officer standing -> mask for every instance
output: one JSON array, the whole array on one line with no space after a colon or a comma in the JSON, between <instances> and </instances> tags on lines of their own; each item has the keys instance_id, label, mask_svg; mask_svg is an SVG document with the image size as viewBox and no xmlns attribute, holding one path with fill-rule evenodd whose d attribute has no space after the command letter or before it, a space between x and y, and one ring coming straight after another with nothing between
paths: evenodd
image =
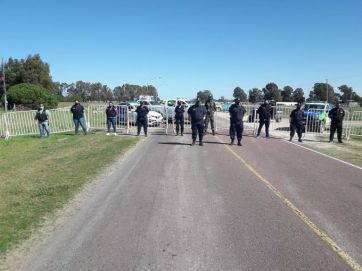
<instances>
[{"instance_id":1,"label":"officer standing","mask_svg":"<svg viewBox=\"0 0 362 271\"><path fill-rule=\"evenodd\" d=\"M135 112L137 113L137 134L139 137L141 130L142 126L143 128L145 136L146 137L147 137L148 119L147 115L148 115L149 110L147 106L145 106L143 101L140 101L140 105L136 108Z\"/></svg>"},{"instance_id":2,"label":"officer standing","mask_svg":"<svg viewBox=\"0 0 362 271\"><path fill-rule=\"evenodd\" d=\"M269 130L271 115L271 108L268 102L269 101L266 101L258 108L257 113L259 116L259 125L257 135L258 138L263 127L265 123L265 128L266 138L269 138Z\"/></svg>"},{"instance_id":3,"label":"officer standing","mask_svg":"<svg viewBox=\"0 0 362 271\"><path fill-rule=\"evenodd\" d=\"M243 129L243 118L246 111L244 107L242 106L240 102L241 102L239 98L234 99L234 104L231 105L229 109L230 119L230 135L231 141L230 145L234 145L235 136L235 132L236 134L239 146L243 145L241 144Z\"/></svg>"},{"instance_id":4,"label":"officer standing","mask_svg":"<svg viewBox=\"0 0 362 271\"><path fill-rule=\"evenodd\" d=\"M198 98L197 97L195 105L191 106L188 110L188 113L191 119L192 139L192 145L195 145L197 134L199 135L199 142L200 146L203 146L203 142L204 128L204 118L207 112L205 106L201 105L200 99Z\"/></svg>"},{"instance_id":5,"label":"officer standing","mask_svg":"<svg viewBox=\"0 0 362 271\"><path fill-rule=\"evenodd\" d=\"M184 114L185 110L183 105L182 105L181 101L177 101L177 105L175 109L175 113L176 131L176 136L179 135L179 131L181 130L181 136L183 136L184 128Z\"/></svg>"},{"instance_id":6,"label":"officer standing","mask_svg":"<svg viewBox=\"0 0 362 271\"><path fill-rule=\"evenodd\" d=\"M206 134L208 127L208 123L210 122L212 133L212 135L215 135L214 122L214 114L216 110L216 105L211 94L208 97L207 101L205 103L205 107L207 111L207 112L205 120L205 127L204 131Z\"/></svg>"},{"instance_id":7,"label":"officer standing","mask_svg":"<svg viewBox=\"0 0 362 271\"><path fill-rule=\"evenodd\" d=\"M304 113L302 109L301 111L301 106L299 103L296 105L296 109L293 110L290 115L290 140L291 142L295 134L295 131L297 131L298 138L298 142L302 142L302 138L303 126Z\"/></svg>"},{"instance_id":8,"label":"officer standing","mask_svg":"<svg viewBox=\"0 0 362 271\"><path fill-rule=\"evenodd\" d=\"M331 110L330 111L328 115L331 120L330 135L329 142L332 142L334 138L335 131L337 130L337 134L338 140L339 143L343 143L342 138L343 120L345 116L345 112L343 108L340 108L340 106L339 102L337 102L335 107Z\"/></svg>"}]
</instances>

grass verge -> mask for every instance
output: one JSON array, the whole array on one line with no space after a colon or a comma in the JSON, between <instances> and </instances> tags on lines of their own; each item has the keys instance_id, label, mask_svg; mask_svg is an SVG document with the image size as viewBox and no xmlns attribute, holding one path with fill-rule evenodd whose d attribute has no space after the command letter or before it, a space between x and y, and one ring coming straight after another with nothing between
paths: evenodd
<instances>
[{"instance_id":1,"label":"grass verge","mask_svg":"<svg viewBox=\"0 0 362 271\"><path fill-rule=\"evenodd\" d=\"M102 132L97 132L84 136L75 136L71 134L63 134L53 135L49 138L41 139L37 137L16 137L9 140L0 140L0 234L0 255L4 255L9 248L30 236L31 230L40 225L45 217L50 214L56 209L61 207L80 190L83 185L102 171L105 167L109 165L121 154L137 142L138 138L121 136L117 137L108 137Z\"/></svg>"},{"instance_id":2,"label":"grass verge","mask_svg":"<svg viewBox=\"0 0 362 271\"><path fill-rule=\"evenodd\" d=\"M331 156L353 164L362 167L362 137L352 136L350 141L346 141L342 144L338 144L336 137L333 143L327 143L328 139L324 138L325 143L321 143L320 141L305 141L304 147L305 146Z\"/></svg>"}]
</instances>

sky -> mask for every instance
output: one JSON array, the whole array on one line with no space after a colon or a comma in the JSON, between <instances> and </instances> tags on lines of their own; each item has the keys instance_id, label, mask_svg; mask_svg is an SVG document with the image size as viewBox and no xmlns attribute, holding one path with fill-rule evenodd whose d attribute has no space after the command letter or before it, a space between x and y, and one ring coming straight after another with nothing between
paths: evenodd
<instances>
[{"instance_id":1,"label":"sky","mask_svg":"<svg viewBox=\"0 0 362 271\"><path fill-rule=\"evenodd\" d=\"M206 1L190 0L105 0L101 1L85 0L0 0L2 32L0 46L0 57L22 59L34 54L40 54L42 60L48 63L54 81L71 83L80 80L91 82L100 82L112 88L125 84L154 85L162 99L178 97L193 98L199 90L211 90L215 97L231 98L235 87L239 86L247 92L252 88L263 88L268 82L275 82L281 90L286 85L303 88L307 97L315 82L327 82L335 88L345 83L362 96L362 0L210 0Z\"/></svg>"}]
</instances>

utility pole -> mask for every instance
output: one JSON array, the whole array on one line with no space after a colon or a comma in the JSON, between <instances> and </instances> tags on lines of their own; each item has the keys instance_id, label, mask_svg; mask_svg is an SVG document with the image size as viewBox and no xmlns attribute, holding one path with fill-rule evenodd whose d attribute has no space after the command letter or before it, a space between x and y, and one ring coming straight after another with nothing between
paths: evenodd
<instances>
[{"instance_id":1,"label":"utility pole","mask_svg":"<svg viewBox=\"0 0 362 271\"><path fill-rule=\"evenodd\" d=\"M4 101L5 113L7 110L7 96L6 87L5 72L5 65L3 59L2 60L2 77L3 81L4 97Z\"/></svg>"},{"instance_id":2,"label":"utility pole","mask_svg":"<svg viewBox=\"0 0 362 271\"><path fill-rule=\"evenodd\" d=\"M327 104L328 102L328 97L329 93L328 88L328 79L326 79L326 86L327 94L326 92L327 96L326 94L327 98Z\"/></svg>"}]
</instances>

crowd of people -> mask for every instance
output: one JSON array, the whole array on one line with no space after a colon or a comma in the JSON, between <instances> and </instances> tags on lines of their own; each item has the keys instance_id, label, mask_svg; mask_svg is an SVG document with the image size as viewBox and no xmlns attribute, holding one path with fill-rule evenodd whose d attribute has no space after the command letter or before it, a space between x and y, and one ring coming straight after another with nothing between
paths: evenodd
<instances>
[{"instance_id":1,"label":"crowd of people","mask_svg":"<svg viewBox=\"0 0 362 271\"><path fill-rule=\"evenodd\" d=\"M209 123L212 135L215 135L215 123L214 118L216 110L216 105L211 94L208 97L204 105L198 97L195 103L187 111L191 121L192 141L191 146L195 145L198 136L200 146L203 146L203 137L207 132ZM238 97L229 108L230 124L229 132L230 138L230 145L235 145L235 137L237 140L237 145L242 146L241 142L244 128L243 121L246 110ZM340 107L338 101L335 107L329 111L328 115L331 120L329 143L333 141L336 130L337 132L338 143L343 143L342 138L343 121L345 114L344 109ZM294 140L293 139L296 132L299 140L297 141L302 142L302 134L305 130L304 120L305 118L303 110L301 108L301 104L297 104L295 109L290 113L290 141ZM272 115L272 108L266 100L256 111L259 117L259 125L256 138L259 138L264 125L266 138L270 138L269 131L270 122ZM34 124L37 122L39 129L40 137L51 136L50 127L51 117L49 111L45 109L42 103L38 109L34 118ZM88 128L84 116L84 107L76 100L70 110L73 116L73 120L75 129L75 136L79 131L79 126L82 128L84 135L88 135ZM143 128L144 135L147 137L148 117L149 110L142 100L136 109L137 117L136 123L137 125L137 135L139 136ZM108 106L105 111L107 122L107 135L117 135L116 128L118 111L112 102L109 102ZM185 113L185 109L181 102L182 101L178 101L175 110L176 136L184 134Z\"/></svg>"}]
</instances>

